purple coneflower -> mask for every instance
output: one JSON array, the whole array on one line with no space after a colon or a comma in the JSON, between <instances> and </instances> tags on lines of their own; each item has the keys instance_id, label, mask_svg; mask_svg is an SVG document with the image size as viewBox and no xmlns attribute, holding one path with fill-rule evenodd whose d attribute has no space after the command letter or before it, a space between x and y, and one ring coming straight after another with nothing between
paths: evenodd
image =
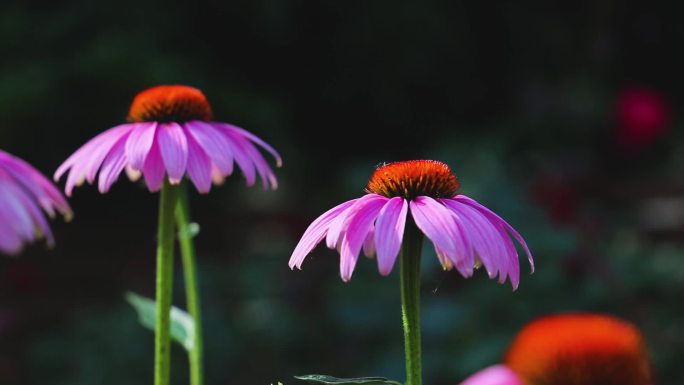
<instances>
[{"instance_id":1,"label":"purple coneflower","mask_svg":"<svg viewBox=\"0 0 684 385\"><path fill-rule=\"evenodd\" d=\"M72 215L70 207L64 198L48 179L26 162L12 155L0 150L0 251L7 254L13 255L20 252L26 242L32 242L38 238L45 238L49 247L54 246L54 239L44 214L41 209L51 217L55 216L57 212L65 216L68 221Z\"/></svg>"},{"instance_id":2,"label":"purple coneflower","mask_svg":"<svg viewBox=\"0 0 684 385\"><path fill-rule=\"evenodd\" d=\"M548 384L561 385L649 385L654 382L643 336L636 326L628 322L609 315L589 313L573 313L545 316L532 321L519 332L509 347L504 360L505 365L497 365L479 372L464 381L461 385L504 385L513 384L544 385ZM497 382L497 377L492 375L498 372L510 382Z\"/></svg>"},{"instance_id":3,"label":"purple coneflower","mask_svg":"<svg viewBox=\"0 0 684 385\"><path fill-rule=\"evenodd\" d=\"M178 187L186 175L200 193L208 193L213 182L218 183L233 173L234 163L241 169L248 185L253 185L259 177L265 189L278 187L276 177L258 148L270 152L279 167L282 159L273 148L256 136L236 126L214 121L211 107L203 93L195 88L178 85L164 85L148 89L138 94L133 101L128 114L129 123L111 128L92 139L75 152L59 167L54 176L56 180L69 171L64 192L70 196L74 187L85 181L92 184L99 172L98 188L101 193L107 192L123 171L134 181L142 175L150 192L160 191L160 202L157 257L157 277L155 339L155 385L169 384L170 350L170 312L172 293L174 237L174 217L177 224L183 262L188 309L194 321L194 344L190 354L190 385L202 385L202 341L200 308L192 236L189 230L189 208L186 194Z\"/></svg>"},{"instance_id":4,"label":"purple coneflower","mask_svg":"<svg viewBox=\"0 0 684 385\"><path fill-rule=\"evenodd\" d=\"M533 260L525 241L509 224L493 212L467 196L455 193L461 185L445 163L428 160L416 160L386 164L378 168L369 180L365 196L345 202L324 213L309 226L293 253L289 263L291 268L300 268L305 258L314 247L325 238L328 248L337 248L340 253L340 276L345 282L350 279L362 247L368 257L376 255L380 274L387 275L391 272L401 247L408 215L424 235L433 242L438 258L445 270L455 268L466 278L472 276L474 268L483 265L491 279L498 275L502 284L508 276L515 289L519 283L519 268L518 255L509 234L513 236L523 247L533 267Z\"/></svg>"},{"instance_id":5,"label":"purple coneflower","mask_svg":"<svg viewBox=\"0 0 684 385\"><path fill-rule=\"evenodd\" d=\"M508 277L515 290L519 283L519 263L516 248L510 236L516 239L523 247L533 268L532 256L522 237L506 222L497 215L471 198L458 194L459 183L446 164L425 159L385 164L373 173L363 197L342 203L322 215L311 224L296 247L289 262L291 268L300 268L305 258L317 244L325 238L327 247L340 250L340 274L343 281L350 280L361 249L369 256L376 255L379 270L382 275L389 275L400 254L401 289L406 361L407 385L418 385L422 384L420 349L420 319L419 315L421 247L423 236L432 241L438 258L445 270L456 268L463 277L471 277L476 266L483 265L491 279L497 276L502 284Z\"/></svg>"},{"instance_id":6,"label":"purple coneflower","mask_svg":"<svg viewBox=\"0 0 684 385\"><path fill-rule=\"evenodd\" d=\"M258 149L260 147L273 155L279 167L282 160L278 153L268 144L248 131L227 123L212 121L213 115L212 110L204 94L199 90L191 87L176 85L162 85L145 90L136 96L131 106L128 117L129 123L110 128L89 141L68 158L57 170L54 176L56 181L69 170L65 190L69 197L74 187L85 181L92 184L99 170L98 188L101 193L107 192L124 169L131 180L136 180L142 174L149 190L153 192L161 189L165 174L170 184L179 184L186 174L200 193L209 193L212 182L219 183L233 172L234 162L240 167L248 185L253 185L259 176L264 188L277 188L277 181L273 172Z\"/></svg>"}]
</instances>

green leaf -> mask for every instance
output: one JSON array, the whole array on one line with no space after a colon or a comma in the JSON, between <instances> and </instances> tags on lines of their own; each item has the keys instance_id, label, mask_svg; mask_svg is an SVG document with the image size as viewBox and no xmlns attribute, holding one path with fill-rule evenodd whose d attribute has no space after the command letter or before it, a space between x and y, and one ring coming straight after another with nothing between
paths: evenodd
<instances>
[{"instance_id":1,"label":"green leaf","mask_svg":"<svg viewBox=\"0 0 684 385\"><path fill-rule=\"evenodd\" d=\"M170 312L171 322L171 338L182 345L188 352L192 350L194 346L194 323L192 317L186 312L176 307L172 307ZM138 315L140 323L147 328L154 331L156 322L156 301L136 294L128 291L125 295L126 300L131 304L136 311Z\"/></svg>"},{"instance_id":2,"label":"green leaf","mask_svg":"<svg viewBox=\"0 0 684 385\"><path fill-rule=\"evenodd\" d=\"M381 385L385 384L398 385L402 385L400 382L392 381L382 377L360 377L343 379L330 376L313 374L314 375L295 376L294 378L308 382L312 384L329 385Z\"/></svg>"}]
</instances>

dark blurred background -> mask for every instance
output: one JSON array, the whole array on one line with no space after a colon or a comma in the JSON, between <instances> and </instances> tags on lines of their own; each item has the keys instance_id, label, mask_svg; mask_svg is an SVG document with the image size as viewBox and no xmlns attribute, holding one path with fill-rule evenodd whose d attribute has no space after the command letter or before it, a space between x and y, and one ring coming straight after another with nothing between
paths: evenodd
<instances>
[{"instance_id":1,"label":"dark blurred background","mask_svg":"<svg viewBox=\"0 0 684 385\"><path fill-rule=\"evenodd\" d=\"M446 161L460 178L463 191L501 214L526 237L537 259L537 273L523 275L520 289L514 293L480 273L468 280L440 269L432 250L426 247L424 262L423 324L426 382L434 385L454 384L476 370L499 361L517 329L535 317L552 312L592 311L612 313L636 323L646 335L658 384L684 384L684 307L684 134L678 108L684 97L681 87L683 25L678 3L611 1L486 3L444 0L423 2L209 1L111 1L5 1L0 4L0 148L26 159L49 176L80 145L99 132L123 121L134 94L152 85L181 83L201 88L212 103L217 119L247 128L276 147L284 157L277 192L245 187L239 172L207 196L193 195L193 218L202 226L197 241L205 316L207 384L244 384L295 383L290 376L315 372L344 376L378 375L404 379L397 268L387 279L378 275L374 261L361 260L351 283L339 280L337 254L320 246L297 272L286 267L291 252L308 224L329 207L361 195L369 174L379 162L425 158ZM77 189L70 201L76 214L73 222L52 221L58 247L30 246L19 258L0 258L0 383L10 385L149 384L152 380L153 334L142 328L122 296L126 290L153 296L157 196L123 178L104 196L90 185ZM187 364L181 347L174 346L174 385L187 383ZM184 306L181 271L177 269L175 304Z\"/></svg>"}]
</instances>

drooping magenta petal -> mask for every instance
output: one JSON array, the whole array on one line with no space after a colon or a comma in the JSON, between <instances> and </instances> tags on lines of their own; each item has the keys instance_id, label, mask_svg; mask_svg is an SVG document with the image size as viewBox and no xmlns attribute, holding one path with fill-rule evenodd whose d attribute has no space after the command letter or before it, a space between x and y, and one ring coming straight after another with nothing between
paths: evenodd
<instances>
[{"instance_id":1,"label":"drooping magenta petal","mask_svg":"<svg viewBox=\"0 0 684 385\"><path fill-rule=\"evenodd\" d=\"M174 122L158 124L157 135L157 141L159 146L159 150L166 169L170 184L178 184L182 179L186 169L188 153L188 146L186 136L181 126Z\"/></svg>"},{"instance_id":2,"label":"drooping magenta petal","mask_svg":"<svg viewBox=\"0 0 684 385\"><path fill-rule=\"evenodd\" d=\"M347 216L344 234L342 238L340 253L340 274L343 281L347 282L351 277L357 261L362 245L368 234L372 225L382 208L388 200L386 197L375 194L368 194L369 198L364 200L360 199L353 207L353 213Z\"/></svg>"},{"instance_id":3,"label":"drooping magenta petal","mask_svg":"<svg viewBox=\"0 0 684 385\"><path fill-rule=\"evenodd\" d=\"M15 233L22 239L30 241L34 240L34 230L32 221L30 216L24 207L20 196L25 193L19 189L16 184L11 183L0 183L0 197L2 200L2 206L0 210L0 221L9 224L11 231Z\"/></svg>"},{"instance_id":4,"label":"drooping magenta petal","mask_svg":"<svg viewBox=\"0 0 684 385\"><path fill-rule=\"evenodd\" d=\"M461 264L461 260L456 257L462 255L464 246L458 246L462 241L459 231L450 211L444 206L430 197L420 196L410 202L410 210L416 224L421 231L441 250L453 261L455 265Z\"/></svg>"},{"instance_id":5,"label":"drooping magenta petal","mask_svg":"<svg viewBox=\"0 0 684 385\"><path fill-rule=\"evenodd\" d=\"M188 133L196 140L198 144L212 161L224 176L231 175L233 171L233 150L230 142L220 130L207 123L200 121L185 122L184 126Z\"/></svg>"},{"instance_id":6,"label":"drooping magenta petal","mask_svg":"<svg viewBox=\"0 0 684 385\"><path fill-rule=\"evenodd\" d=\"M188 156L187 171L190 179L200 193L208 193L211 187L212 179L211 173L212 167L211 161L202 148L198 144L192 136L188 136Z\"/></svg>"},{"instance_id":7,"label":"drooping magenta petal","mask_svg":"<svg viewBox=\"0 0 684 385\"><path fill-rule=\"evenodd\" d=\"M143 175L149 191L154 192L159 191L161 188L165 173L164 165L156 138L155 138L155 142L149 152L143 167Z\"/></svg>"},{"instance_id":8,"label":"drooping magenta petal","mask_svg":"<svg viewBox=\"0 0 684 385\"><path fill-rule=\"evenodd\" d=\"M88 157L92 150L109 137L114 136L118 138L121 134L121 131L129 124L124 124L109 129L97 135L78 149L68 158L61 164L55 172L53 177L55 181L59 180L64 173L80 162L84 157Z\"/></svg>"},{"instance_id":9,"label":"drooping magenta petal","mask_svg":"<svg viewBox=\"0 0 684 385\"><path fill-rule=\"evenodd\" d=\"M122 137L111 149L103 163L99 175L98 188L101 194L108 192L112 184L116 181L126 165L126 158L125 153L126 137Z\"/></svg>"},{"instance_id":10,"label":"drooping magenta petal","mask_svg":"<svg viewBox=\"0 0 684 385\"><path fill-rule=\"evenodd\" d=\"M223 125L226 129L234 131L240 134L261 147L268 152L275 158L277 167L282 167L282 160L280 156L276 150L271 146L261 139L255 135L248 131L236 126L224 123Z\"/></svg>"},{"instance_id":11,"label":"drooping magenta petal","mask_svg":"<svg viewBox=\"0 0 684 385\"><path fill-rule=\"evenodd\" d=\"M4 152L0 150L0 161L9 175L13 178L37 200L42 209L46 211L52 218L55 214L55 209L70 218L71 214L71 210L65 199L57 189L48 179L26 162L19 158Z\"/></svg>"},{"instance_id":12,"label":"drooping magenta petal","mask_svg":"<svg viewBox=\"0 0 684 385\"><path fill-rule=\"evenodd\" d=\"M100 166L113 146L122 138L128 135L134 126L130 124L124 124L110 129L92 139L78 150L59 167L55 174L55 180L59 179L68 168L70 170L65 187L66 196L70 196L75 186L80 184L86 180L92 184Z\"/></svg>"},{"instance_id":13,"label":"drooping magenta petal","mask_svg":"<svg viewBox=\"0 0 684 385\"><path fill-rule=\"evenodd\" d=\"M71 209L64 198L55 187L39 172L26 162L19 158L0 150L0 252L7 254L17 254L22 248L24 243L33 241L39 238L45 238L48 246L54 245L54 239L42 209L49 214L55 215L55 209L67 217L71 217Z\"/></svg>"},{"instance_id":14,"label":"drooping magenta petal","mask_svg":"<svg viewBox=\"0 0 684 385\"><path fill-rule=\"evenodd\" d=\"M249 156L253 163L258 174L262 181L262 186L264 190L268 190L269 186L273 189L276 189L278 184L275 175L271 169L267 162L261 154L254 145L249 142L245 140L245 145L244 149Z\"/></svg>"},{"instance_id":15,"label":"drooping magenta petal","mask_svg":"<svg viewBox=\"0 0 684 385\"><path fill-rule=\"evenodd\" d=\"M255 171L259 174L264 189L272 188L273 189L277 188L277 179L275 175L265 159L254 143L260 146L270 153L276 158L279 167L281 163L280 157L275 150L260 139L247 131L229 124L213 122L211 124L215 127L220 130L229 138L235 154L236 161L242 170L247 180L248 186L253 179L252 176ZM250 168L245 170L245 166ZM255 170L251 170L253 166Z\"/></svg>"},{"instance_id":16,"label":"drooping magenta petal","mask_svg":"<svg viewBox=\"0 0 684 385\"><path fill-rule=\"evenodd\" d=\"M45 238L48 247L53 247L55 242L50 228L47 221L34 200L27 194L19 194L18 197L24 210L25 210L30 217L33 224L33 232L39 237ZM35 237L30 237L25 240L30 241Z\"/></svg>"},{"instance_id":17,"label":"drooping magenta petal","mask_svg":"<svg viewBox=\"0 0 684 385\"><path fill-rule=\"evenodd\" d=\"M502 241L497 230L484 216L474 209L460 202L449 199L441 199L440 202L450 209L462 224L465 231L465 236L467 236L486 270L490 278L494 278L497 274L500 274L500 279L505 279L508 268L508 262L502 247Z\"/></svg>"},{"instance_id":18,"label":"drooping magenta petal","mask_svg":"<svg viewBox=\"0 0 684 385\"><path fill-rule=\"evenodd\" d=\"M236 163L237 163L246 179L246 185L251 186L256 182L256 172L255 163L253 162L249 153L249 147L252 146L248 141L243 138L228 131L224 133L229 140L230 146L235 158Z\"/></svg>"},{"instance_id":19,"label":"drooping magenta petal","mask_svg":"<svg viewBox=\"0 0 684 385\"><path fill-rule=\"evenodd\" d=\"M125 151L127 161L130 168L134 170L141 170L154 141L157 126L157 122L145 122L141 123L137 123L130 133L126 142Z\"/></svg>"},{"instance_id":20,"label":"drooping magenta petal","mask_svg":"<svg viewBox=\"0 0 684 385\"><path fill-rule=\"evenodd\" d=\"M5 221L4 217L5 204L0 203L0 251L6 254L13 255L17 254L21 250L22 246L22 240L18 234L18 233L13 230L9 222Z\"/></svg>"},{"instance_id":21,"label":"drooping magenta petal","mask_svg":"<svg viewBox=\"0 0 684 385\"><path fill-rule=\"evenodd\" d=\"M438 258L438 259L444 270L451 270L453 267L453 263L447 255L440 249L435 244L434 246L435 252ZM466 278L470 277L464 275L465 279Z\"/></svg>"},{"instance_id":22,"label":"drooping magenta petal","mask_svg":"<svg viewBox=\"0 0 684 385\"><path fill-rule=\"evenodd\" d=\"M400 249L403 237L408 209L408 203L403 197L394 197L387 202L379 213L376 224L375 235L375 240L378 268L381 275L387 275L391 272Z\"/></svg>"},{"instance_id":23,"label":"drooping magenta petal","mask_svg":"<svg viewBox=\"0 0 684 385\"><path fill-rule=\"evenodd\" d=\"M454 250L445 250L439 245L435 244L435 248L439 261L445 269L449 269L454 266L463 277L468 278L473 275L475 263L475 254L468 228L463 222L462 218L447 207L445 207L451 216L453 224L453 230L457 236L453 238ZM438 202L443 205L441 198ZM447 264L446 260L450 261Z\"/></svg>"},{"instance_id":24,"label":"drooping magenta petal","mask_svg":"<svg viewBox=\"0 0 684 385\"><path fill-rule=\"evenodd\" d=\"M460 385L525 385L522 379L517 376L511 369L503 365L495 365L482 370L476 373L461 383Z\"/></svg>"},{"instance_id":25,"label":"drooping magenta petal","mask_svg":"<svg viewBox=\"0 0 684 385\"><path fill-rule=\"evenodd\" d=\"M481 212L492 222L503 228L513 236L523 248L526 253L532 272L534 272L534 260L527 244L520 234L509 224L499 216L478 202L464 195L458 195L452 199L471 205Z\"/></svg>"},{"instance_id":26,"label":"drooping magenta petal","mask_svg":"<svg viewBox=\"0 0 684 385\"><path fill-rule=\"evenodd\" d=\"M357 208L357 204L365 203L368 199L375 199L377 194L367 194L355 200L355 204L348 207L337 215L331 222L328 230L326 234L326 246L331 249L337 248L346 228L347 220L346 222L347 217L353 214Z\"/></svg>"},{"instance_id":27,"label":"drooping magenta petal","mask_svg":"<svg viewBox=\"0 0 684 385\"><path fill-rule=\"evenodd\" d=\"M307 229L293 252L289 261L289 267L292 269L296 268L301 269L301 265L306 257L325 236L332 221L336 219L339 215L355 203L359 199L355 199L343 203L327 211L316 219Z\"/></svg>"},{"instance_id":28,"label":"drooping magenta petal","mask_svg":"<svg viewBox=\"0 0 684 385\"><path fill-rule=\"evenodd\" d=\"M363 251L365 255L369 258L373 258L375 256L376 252L375 241L374 242L375 227L372 223L369 231L363 243Z\"/></svg>"}]
</instances>

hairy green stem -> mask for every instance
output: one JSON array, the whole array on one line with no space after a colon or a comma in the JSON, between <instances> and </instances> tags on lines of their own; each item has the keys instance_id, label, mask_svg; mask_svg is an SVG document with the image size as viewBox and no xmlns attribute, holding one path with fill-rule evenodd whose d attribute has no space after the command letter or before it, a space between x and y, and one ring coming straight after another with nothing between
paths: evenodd
<instances>
[{"instance_id":1,"label":"hairy green stem","mask_svg":"<svg viewBox=\"0 0 684 385\"><path fill-rule=\"evenodd\" d=\"M184 183L176 208L176 220L183 266L187 306L189 312L192 317L194 324L194 345L192 349L189 353L190 371L190 385L202 385L203 379L203 350L202 323L200 297L198 285L195 253L192 230L190 227L190 217L189 202L186 185Z\"/></svg>"},{"instance_id":2,"label":"hairy green stem","mask_svg":"<svg viewBox=\"0 0 684 385\"><path fill-rule=\"evenodd\" d=\"M170 185L165 181L160 193L159 219L158 228L156 294L155 359L154 385L168 385L170 378L170 314L172 302L174 250L174 213L178 196L178 187Z\"/></svg>"},{"instance_id":3,"label":"hairy green stem","mask_svg":"<svg viewBox=\"0 0 684 385\"><path fill-rule=\"evenodd\" d=\"M406 367L407 385L422 385L422 380L420 313L420 267L422 240L422 235L416 226L412 221L407 221L400 254L401 295Z\"/></svg>"}]
</instances>

